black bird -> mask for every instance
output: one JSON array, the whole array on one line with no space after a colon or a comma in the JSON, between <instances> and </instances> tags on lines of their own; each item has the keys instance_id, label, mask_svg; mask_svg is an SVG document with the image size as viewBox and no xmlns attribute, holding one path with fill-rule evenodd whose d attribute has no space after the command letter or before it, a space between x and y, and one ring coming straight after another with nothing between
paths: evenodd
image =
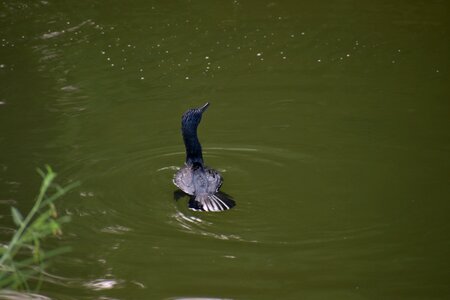
<instances>
[{"instance_id":1,"label":"black bird","mask_svg":"<svg viewBox=\"0 0 450 300\"><path fill-rule=\"evenodd\" d=\"M219 172L204 165L201 146L197 134L197 128L201 120L203 114L209 105L209 102L196 109L190 109L183 114L181 123L182 127L182 134L186 150L186 157L185 166L178 171L174 176L173 183L185 193L192 196L189 202L189 208L193 210L208 211L215 212L227 210L234 206L236 203L225 194L219 191L223 181Z\"/></svg>"}]
</instances>

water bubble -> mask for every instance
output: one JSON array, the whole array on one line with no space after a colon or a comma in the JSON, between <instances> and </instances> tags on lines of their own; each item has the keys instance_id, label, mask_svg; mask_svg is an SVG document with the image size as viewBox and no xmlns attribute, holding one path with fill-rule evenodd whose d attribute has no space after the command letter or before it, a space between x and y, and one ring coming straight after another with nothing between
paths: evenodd
<instances>
[{"instance_id":1,"label":"water bubble","mask_svg":"<svg viewBox=\"0 0 450 300\"><path fill-rule=\"evenodd\" d=\"M260 56L262 55L262 53L258 53L255 55Z\"/></svg>"},{"instance_id":2,"label":"water bubble","mask_svg":"<svg viewBox=\"0 0 450 300\"><path fill-rule=\"evenodd\" d=\"M189 77L187 76L184 78L187 80L189 80Z\"/></svg>"}]
</instances>

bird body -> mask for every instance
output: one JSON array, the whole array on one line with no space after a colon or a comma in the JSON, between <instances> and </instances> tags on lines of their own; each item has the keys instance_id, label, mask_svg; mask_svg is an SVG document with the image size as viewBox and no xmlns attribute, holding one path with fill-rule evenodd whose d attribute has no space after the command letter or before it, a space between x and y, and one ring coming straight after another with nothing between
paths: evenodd
<instances>
[{"instance_id":1,"label":"bird body","mask_svg":"<svg viewBox=\"0 0 450 300\"><path fill-rule=\"evenodd\" d=\"M230 209L235 205L234 201L219 191L223 181L221 174L216 170L209 168L204 165L202 150L197 134L197 128L200 122L203 113L209 105L207 102L205 105L199 108L189 110L183 114L182 121L182 133L186 151L186 157L185 166L178 171L174 176L173 181L175 185L185 193L191 196L191 200L188 207L193 210L210 211L221 211Z\"/></svg>"}]
</instances>

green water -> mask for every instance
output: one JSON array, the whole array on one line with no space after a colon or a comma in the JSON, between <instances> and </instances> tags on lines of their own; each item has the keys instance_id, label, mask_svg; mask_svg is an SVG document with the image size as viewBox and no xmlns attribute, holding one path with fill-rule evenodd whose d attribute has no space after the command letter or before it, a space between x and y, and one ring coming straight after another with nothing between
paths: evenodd
<instances>
[{"instance_id":1,"label":"green water","mask_svg":"<svg viewBox=\"0 0 450 300\"><path fill-rule=\"evenodd\" d=\"M10 204L25 211L31 207L40 183L35 168L48 163L59 173L59 183L81 180L82 186L59 201L59 213L72 215L72 222L64 227L64 237L47 241L47 247L69 245L73 251L53 261L40 293L52 299L183 299L190 298L251 299L448 299L450 295L450 211L449 54L449 7L446 1L189 1L3 1L0 5L0 230L2 243L11 238ZM237 206L229 212L213 214L188 211L186 198L175 202L172 176L184 161L184 148L180 134L180 116L187 109L208 102L212 103L198 128L207 164L221 171L225 180L222 190L235 198Z\"/></svg>"}]
</instances>

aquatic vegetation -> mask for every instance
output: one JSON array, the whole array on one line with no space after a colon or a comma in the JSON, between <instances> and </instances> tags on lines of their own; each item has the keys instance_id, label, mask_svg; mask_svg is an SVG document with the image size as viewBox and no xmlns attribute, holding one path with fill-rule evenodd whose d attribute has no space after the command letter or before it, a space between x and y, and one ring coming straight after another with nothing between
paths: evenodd
<instances>
[{"instance_id":1,"label":"aquatic vegetation","mask_svg":"<svg viewBox=\"0 0 450 300\"><path fill-rule=\"evenodd\" d=\"M9 288L7 289L31 290L30 281L35 282L34 289L39 289L42 282L43 271L52 257L70 250L68 247L60 247L53 249L44 251L42 243L45 238L51 236L57 236L62 234L61 225L70 221L70 216L58 216L54 203L59 198L70 190L77 186L78 182L71 183L63 188L53 182L57 175L48 165L45 171L37 169L42 178L41 188L33 206L26 217L23 217L19 210L15 207L11 207L11 212L14 223L17 227L13 236L8 244L0 244L0 289Z\"/></svg>"}]
</instances>

